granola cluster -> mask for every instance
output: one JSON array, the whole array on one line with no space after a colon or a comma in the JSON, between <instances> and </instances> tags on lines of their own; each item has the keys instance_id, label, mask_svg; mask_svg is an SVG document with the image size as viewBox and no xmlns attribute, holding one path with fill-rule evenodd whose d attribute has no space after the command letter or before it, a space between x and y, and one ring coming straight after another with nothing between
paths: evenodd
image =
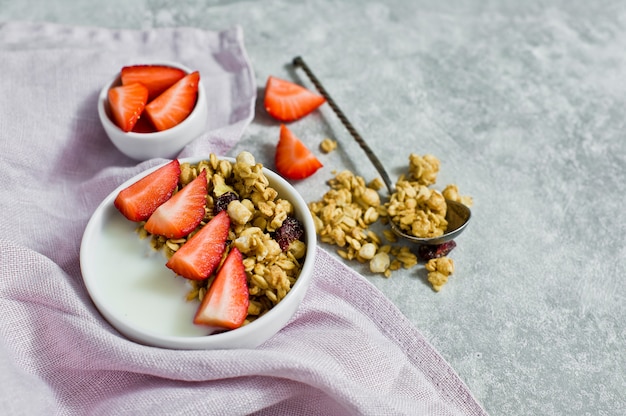
<instances>
[{"instance_id":1,"label":"granola cluster","mask_svg":"<svg viewBox=\"0 0 626 416\"><path fill-rule=\"evenodd\" d=\"M338 173L328 183L330 190L325 193L321 200L309 203L309 208L312 214L320 241L338 246L337 252L342 258L369 264L370 271L390 277L393 271L403 268L408 269L415 266L420 262L418 256L412 252L410 247L399 244L397 236L388 228L383 227L382 232L375 232L376 223L387 224L390 220L399 225L404 232L419 237L433 237L442 235L447 229L446 212L446 198L464 203L469 206L472 202L471 198L460 196L457 185L449 185L441 192L430 187L435 184L440 165L439 159L431 155L421 156L412 153L409 157L408 171L398 179L395 193L385 202L381 201L379 191L383 186L379 178L368 183L361 177L347 170ZM453 266L446 268L445 280L438 275L431 282L434 289L438 291L453 271ZM433 272L444 274L435 268Z\"/></svg>"},{"instance_id":2,"label":"granola cluster","mask_svg":"<svg viewBox=\"0 0 626 416\"><path fill-rule=\"evenodd\" d=\"M438 237L445 233L447 227L446 214L446 205L444 196L438 191L429 187L435 183L439 171L440 163L438 159L431 155L420 156L412 153L409 158L409 165L408 174L400 176L396 184L396 192L390 196L390 200L385 205L389 219L395 223L404 233L423 238Z\"/></svg>"},{"instance_id":3,"label":"granola cluster","mask_svg":"<svg viewBox=\"0 0 626 416\"><path fill-rule=\"evenodd\" d=\"M428 272L427 278L434 290L438 292L447 282L449 277L454 271L454 264L453 259L446 257L437 258L431 259L426 263L425 267Z\"/></svg>"},{"instance_id":4,"label":"granola cluster","mask_svg":"<svg viewBox=\"0 0 626 416\"><path fill-rule=\"evenodd\" d=\"M338 145L337 141L333 140L329 138L326 138L321 141L320 146L320 150L324 153L330 153L336 149Z\"/></svg>"},{"instance_id":5,"label":"granola cluster","mask_svg":"<svg viewBox=\"0 0 626 416\"><path fill-rule=\"evenodd\" d=\"M196 164L182 163L181 168L179 190L194 179L205 169L207 173L208 194L206 198L205 215L199 227L186 238L176 239L168 239L162 236L150 235L143 227L143 223L139 225L138 232L143 238L150 237L152 246L155 250L163 250L166 256L170 257L190 238L215 215L214 207L227 195L227 210L232 222L228 240L230 245L238 248L243 254L250 296L247 323L266 312L279 302L287 294L299 275L306 252L306 244L298 239L290 242L284 251L274 238L274 234L287 218L294 215L294 207L288 200L281 198L263 173L261 164L256 162L254 156L248 152L241 152L233 163L227 160L221 160L213 154L206 160L201 161ZM186 298L190 301L203 299L211 279L201 281L189 281L191 289Z\"/></svg>"}]
</instances>

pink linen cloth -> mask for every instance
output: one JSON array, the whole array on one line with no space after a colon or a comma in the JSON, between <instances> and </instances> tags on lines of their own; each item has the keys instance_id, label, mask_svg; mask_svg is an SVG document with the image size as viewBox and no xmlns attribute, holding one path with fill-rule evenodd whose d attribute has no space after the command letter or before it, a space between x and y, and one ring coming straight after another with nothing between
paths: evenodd
<instances>
[{"instance_id":1,"label":"pink linen cloth","mask_svg":"<svg viewBox=\"0 0 626 416\"><path fill-rule=\"evenodd\" d=\"M218 33L186 28L133 31L14 22L0 23L0 178L2 182L0 228L0 414L15 415L211 414L216 415L486 415L454 371L400 312L368 281L319 248L313 282L298 312L284 329L257 349L244 350L192 351L162 349L139 345L124 338L101 317L86 292L79 266L79 248L84 228L98 203L124 180L162 161L154 160L138 164L119 153L108 140L97 118L96 99L100 88L124 64L171 59L197 69L221 87L211 92L213 99L211 130L188 146L180 156L212 153L227 154L253 118L256 93L255 79L244 48L242 30L238 26Z\"/></svg>"}]
</instances>

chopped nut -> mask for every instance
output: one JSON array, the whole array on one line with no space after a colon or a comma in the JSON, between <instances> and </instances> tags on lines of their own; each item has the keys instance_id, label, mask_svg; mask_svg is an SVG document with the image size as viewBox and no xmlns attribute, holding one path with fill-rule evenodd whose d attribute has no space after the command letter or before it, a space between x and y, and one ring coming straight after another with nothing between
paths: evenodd
<instances>
[{"instance_id":1,"label":"chopped nut","mask_svg":"<svg viewBox=\"0 0 626 416\"><path fill-rule=\"evenodd\" d=\"M365 207L378 207L380 204L380 196L377 191L371 188L362 189L361 198L362 201Z\"/></svg>"},{"instance_id":2,"label":"chopped nut","mask_svg":"<svg viewBox=\"0 0 626 416\"><path fill-rule=\"evenodd\" d=\"M236 163L244 165L253 166L256 164L255 158L251 153L246 151L242 151L237 155L236 159Z\"/></svg>"},{"instance_id":3,"label":"chopped nut","mask_svg":"<svg viewBox=\"0 0 626 416\"><path fill-rule=\"evenodd\" d=\"M390 259L389 255L385 252L378 252L370 261L369 265L370 267L370 271L374 273L384 273L389 267L390 263Z\"/></svg>"},{"instance_id":4,"label":"chopped nut","mask_svg":"<svg viewBox=\"0 0 626 416\"><path fill-rule=\"evenodd\" d=\"M363 245L362 245L358 253L361 258L366 260L370 260L375 256L376 252L376 245L372 243L367 243Z\"/></svg>"},{"instance_id":5,"label":"chopped nut","mask_svg":"<svg viewBox=\"0 0 626 416\"><path fill-rule=\"evenodd\" d=\"M238 200L233 200L228 205L228 214L233 222L237 224L245 224L251 219L253 214L248 207L245 206L242 202Z\"/></svg>"}]
</instances>

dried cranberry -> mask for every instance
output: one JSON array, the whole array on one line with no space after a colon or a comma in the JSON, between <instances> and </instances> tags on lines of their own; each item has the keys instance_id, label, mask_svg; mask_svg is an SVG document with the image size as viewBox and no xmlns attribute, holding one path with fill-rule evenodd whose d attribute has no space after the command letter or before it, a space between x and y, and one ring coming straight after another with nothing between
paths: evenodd
<instances>
[{"instance_id":1,"label":"dried cranberry","mask_svg":"<svg viewBox=\"0 0 626 416\"><path fill-rule=\"evenodd\" d=\"M214 199L213 214L215 215L224 210L226 210L230 202L238 199L237 195L232 192L227 192Z\"/></svg>"},{"instance_id":2,"label":"dried cranberry","mask_svg":"<svg viewBox=\"0 0 626 416\"><path fill-rule=\"evenodd\" d=\"M456 243L452 240L438 245L420 245L418 249L418 254L421 259L425 260L429 260L435 258L439 258L447 255L456 247Z\"/></svg>"},{"instance_id":3,"label":"dried cranberry","mask_svg":"<svg viewBox=\"0 0 626 416\"><path fill-rule=\"evenodd\" d=\"M274 237L278 243L282 251L287 251L289 247L290 243L301 238L304 233L304 229L302 223L297 219L293 217L287 217L283 222L281 226L276 230Z\"/></svg>"}]
</instances>

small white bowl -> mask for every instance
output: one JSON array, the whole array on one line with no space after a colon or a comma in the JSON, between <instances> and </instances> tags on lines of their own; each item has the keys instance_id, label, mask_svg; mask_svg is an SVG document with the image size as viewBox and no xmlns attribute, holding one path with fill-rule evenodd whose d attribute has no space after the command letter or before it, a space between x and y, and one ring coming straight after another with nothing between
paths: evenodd
<instances>
[{"instance_id":1,"label":"small white bowl","mask_svg":"<svg viewBox=\"0 0 626 416\"><path fill-rule=\"evenodd\" d=\"M186 301L185 297L190 288L189 283L184 278L177 276L165 266L166 260L164 254L151 248L149 239L141 240L135 230L137 225L123 217L112 204L120 191L159 167L157 166L129 179L106 197L93 214L85 229L80 249L80 264L84 282L91 299L103 317L122 334L131 340L146 345L174 349L220 349L253 348L263 343L284 327L297 310L311 282L317 244L315 228L308 206L300 194L284 179L267 168L263 169L272 187L293 204L296 217L304 224L307 249L300 275L287 295L267 313L247 325L230 331L212 334L209 328L193 324L193 318L200 303ZM181 158L180 163L188 162L195 163L207 157ZM221 157L232 162L233 158Z\"/></svg>"},{"instance_id":2,"label":"small white bowl","mask_svg":"<svg viewBox=\"0 0 626 416\"><path fill-rule=\"evenodd\" d=\"M105 131L112 142L121 152L134 159L142 161L154 158L173 158L189 143L205 131L208 117L208 108L206 96L201 77L199 85L197 102L193 110L186 119L179 124L169 129L160 132L148 133L125 132L112 121L108 99L108 89L121 84L119 72L113 79L102 88L98 100L98 114ZM164 65L182 69L186 73L194 72L189 68L181 64L170 62L157 62L149 64L158 65Z\"/></svg>"}]
</instances>

